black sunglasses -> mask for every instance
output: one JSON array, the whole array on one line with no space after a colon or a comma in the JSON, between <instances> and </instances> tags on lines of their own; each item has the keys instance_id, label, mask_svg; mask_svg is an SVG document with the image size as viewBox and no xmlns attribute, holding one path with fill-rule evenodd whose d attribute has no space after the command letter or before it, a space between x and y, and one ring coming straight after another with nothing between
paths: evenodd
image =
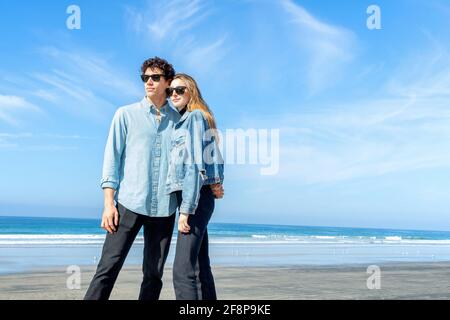
<instances>
[{"instance_id":1,"label":"black sunglasses","mask_svg":"<svg viewBox=\"0 0 450 320\"><path fill-rule=\"evenodd\" d=\"M150 75L142 74L141 77L142 80L145 84L150 78L155 82L159 82L161 78L166 76L163 74L154 74Z\"/></svg>"},{"instance_id":2,"label":"black sunglasses","mask_svg":"<svg viewBox=\"0 0 450 320\"><path fill-rule=\"evenodd\" d=\"M173 92L175 91L178 95L182 95L184 94L187 87L183 86L178 86L174 88L173 87L169 87L166 89L166 93L169 97L172 96Z\"/></svg>"}]
</instances>

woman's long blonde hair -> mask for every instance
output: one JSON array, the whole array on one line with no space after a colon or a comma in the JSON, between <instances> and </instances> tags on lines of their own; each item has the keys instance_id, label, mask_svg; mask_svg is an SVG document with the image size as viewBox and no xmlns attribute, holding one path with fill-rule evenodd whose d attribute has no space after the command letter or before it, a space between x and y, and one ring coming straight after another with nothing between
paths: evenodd
<instances>
[{"instance_id":1,"label":"woman's long blonde hair","mask_svg":"<svg viewBox=\"0 0 450 320\"><path fill-rule=\"evenodd\" d=\"M190 100L187 106L187 110L190 112L194 110L201 110L206 119L208 123L210 129L213 129L215 133L217 129L216 122L212 112L203 98L196 82L192 77L183 73L179 73L174 76L173 80L178 79L182 80L185 83L190 95Z\"/></svg>"}]
</instances>

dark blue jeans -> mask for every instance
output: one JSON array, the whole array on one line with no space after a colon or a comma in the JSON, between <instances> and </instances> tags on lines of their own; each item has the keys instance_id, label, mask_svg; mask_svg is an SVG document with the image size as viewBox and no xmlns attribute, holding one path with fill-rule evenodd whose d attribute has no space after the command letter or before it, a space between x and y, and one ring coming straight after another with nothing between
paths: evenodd
<instances>
[{"instance_id":1,"label":"dark blue jeans","mask_svg":"<svg viewBox=\"0 0 450 320\"><path fill-rule=\"evenodd\" d=\"M217 300L214 278L211 269L209 255L209 250L207 226L214 210L215 198L209 185L201 187L199 202L195 214L189 216L188 221L190 228L190 232L186 234L178 232L178 235L173 270L173 280L176 298L178 300ZM177 193L178 204L181 205L182 199L180 190Z\"/></svg>"},{"instance_id":2,"label":"dark blue jeans","mask_svg":"<svg viewBox=\"0 0 450 320\"><path fill-rule=\"evenodd\" d=\"M135 213L118 204L119 220L119 224L116 233L111 234L107 233L103 248L101 257L96 272L84 297L85 300L105 300L109 299L113 287L130 249L142 225L144 228L143 279L139 296L139 300L158 300L163 286L162 279L165 262L169 251L175 218L175 213L168 217L151 217Z\"/></svg>"}]
</instances>

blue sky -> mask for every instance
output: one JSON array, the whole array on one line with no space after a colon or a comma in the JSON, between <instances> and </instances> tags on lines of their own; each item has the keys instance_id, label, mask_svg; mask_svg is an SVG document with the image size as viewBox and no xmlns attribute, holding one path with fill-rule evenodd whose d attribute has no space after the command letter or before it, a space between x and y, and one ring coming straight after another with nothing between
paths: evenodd
<instances>
[{"instance_id":1,"label":"blue sky","mask_svg":"<svg viewBox=\"0 0 450 320\"><path fill-rule=\"evenodd\" d=\"M0 2L0 155L0 215L100 217L103 193L99 187L104 146L111 119L117 107L142 99L143 91L138 74L142 60L157 55L168 59L179 72L189 73L197 79L204 96L216 115L220 129L280 129L280 169L277 175L262 176L258 165L226 165L225 199L217 202L214 222L270 223L308 225L403 228L450 230L450 99L450 2L435 0L358 1L287 1L253 0L193 1L172 0L158 1L17 1ZM367 7L375 3L381 8L382 30L370 30L366 27ZM81 8L81 30L70 30L66 27L67 7L74 4Z\"/></svg>"}]
</instances>

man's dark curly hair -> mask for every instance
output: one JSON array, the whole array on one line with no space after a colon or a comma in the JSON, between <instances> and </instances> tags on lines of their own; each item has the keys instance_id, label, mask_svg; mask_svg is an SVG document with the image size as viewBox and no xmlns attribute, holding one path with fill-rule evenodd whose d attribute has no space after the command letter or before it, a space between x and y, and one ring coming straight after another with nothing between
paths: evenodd
<instances>
[{"instance_id":1,"label":"man's dark curly hair","mask_svg":"<svg viewBox=\"0 0 450 320\"><path fill-rule=\"evenodd\" d=\"M144 61L141 67L141 73L144 74L147 69L150 68L158 68L163 71L163 72L165 76L166 80L173 80L175 73L173 66L164 59L155 56L154 58L146 59L148 60Z\"/></svg>"}]
</instances>

